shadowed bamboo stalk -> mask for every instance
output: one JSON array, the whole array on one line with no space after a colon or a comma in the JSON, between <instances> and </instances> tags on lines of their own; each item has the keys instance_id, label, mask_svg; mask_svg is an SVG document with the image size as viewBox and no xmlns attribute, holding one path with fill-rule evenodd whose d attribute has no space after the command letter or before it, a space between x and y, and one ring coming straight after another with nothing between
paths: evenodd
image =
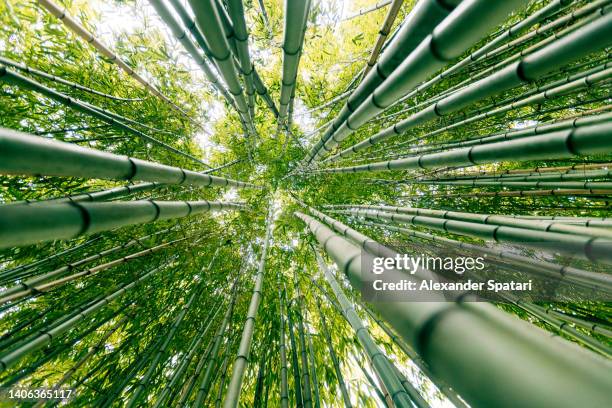
<instances>
[{"instance_id":1,"label":"shadowed bamboo stalk","mask_svg":"<svg viewBox=\"0 0 612 408\"><path fill-rule=\"evenodd\" d=\"M271 201L266 223L266 233L252 296L250 302L237 355L233 365L232 374L224 402L224 408L230 408L238 406L242 386L242 382L249 359L252 340L255 328L255 322L262 296L263 283L267 252L269 247L273 229L273 220L274 212Z\"/></svg>"},{"instance_id":2,"label":"shadowed bamboo stalk","mask_svg":"<svg viewBox=\"0 0 612 408\"><path fill-rule=\"evenodd\" d=\"M309 331L307 335L308 346L309 360L309 365L311 368L311 375L313 387L313 394L314 408L320 408L320 394L316 369L316 363L313 343L312 338L312 333ZM301 310L304 310L303 306Z\"/></svg>"},{"instance_id":3,"label":"shadowed bamboo stalk","mask_svg":"<svg viewBox=\"0 0 612 408\"><path fill-rule=\"evenodd\" d=\"M589 189L585 190L579 189L547 189L545 190L531 190L509 191L484 192L472 193L468 192L464 193L436 193L428 194L427 197L432 198L471 198L486 197L532 197L567 196L588 197L599 197L612 195L612 190L599 190ZM413 199L424 198L424 195L405 195L399 197Z\"/></svg>"},{"instance_id":4,"label":"shadowed bamboo stalk","mask_svg":"<svg viewBox=\"0 0 612 408\"><path fill-rule=\"evenodd\" d=\"M285 320L284 301L281 290L281 278L280 269L277 272L277 285L279 308L280 329L279 334L280 338L279 342L280 376L280 402L281 408L288 408L289 404L288 383L288 378L287 374L288 370L287 365L285 327Z\"/></svg>"},{"instance_id":5,"label":"shadowed bamboo stalk","mask_svg":"<svg viewBox=\"0 0 612 408\"><path fill-rule=\"evenodd\" d=\"M297 271L294 274L294 284L296 289L296 293L294 313L297 318L297 327L299 344L301 368L301 379L303 394L303 404L305 408L312 408L313 403L312 398L312 393L310 372L306 344L305 332L302 311L303 311L301 298L302 294L299 290L299 281L297 277Z\"/></svg>"},{"instance_id":6,"label":"shadowed bamboo stalk","mask_svg":"<svg viewBox=\"0 0 612 408\"><path fill-rule=\"evenodd\" d=\"M131 127L119 120L115 119L117 115L97 107L95 108L90 104L68 96L45 86L29 78L23 76L15 72L0 65L0 81L34 91L71 108L78 112L91 116L104 122L114 127L135 135L164 149L187 158L200 164L207 165L203 161L189 154L179 150L138 130Z\"/></svg>"},{"instance_id":7,"label":"shadowed bamboo stalk","mask_svg":"<svg viewBox=\"0 0 612 408\"><path fill-rule=\"evenodd\" d=\"M382 351L374 341L356 313L352 305L325 264L319 253L315 252L320 270L330 285L337 299L340 304L345 318L355 332L355 335L368 357L375 371L388 391L394 406L399 407L413 407L412 400L406 392L401 383L395 374L391 364Z\"/></svg>"},{"instance_id":8,"label":"shadowed bamboo stalk","mask_svg":"<svg viewBox=\"0 0 612 408\"><path fill-rule=\"evenodd\" d=\"M63 142L30 135L0 127L0 174L30 175L40 175L74 177L132 181L136 180L167 184L188 184L204 186L216 185L241 188L248 187L256 187L252 184L205 174L152 162L78 146Z\"/></svg>"},{"instance_id":9,"label":"shadowed bamboo stalk","mask_svg":"<svg viewBox=\"0 0 612 408\"><path fill-rule=\"evenodd\" d=\"M224 352L223 360L221 366L221 377L219 383L218 390L215 402L215 408L219 408L221 406L222 402L223 393L227 376L228 367L230 358L229 358L231 350L235 340L235 338L231 338L226 345Z\"/></svg>"},{"instance_id":10,"label":"shadowed bamboo stalk","mask_svg":"<svg viewBox=\"0 0 612 408\"><path fill-rule=\"evenodd\" d=\"M607 168L612 167L612 163L606 162L600 163L580 163L567 166L547 167L536 167L525 169L497 169L489 171L482 170L470 172L461 172L457 174L452 177L472 177L476 176L495 177L502 177L508 175L510 176L516 174L537 174L555 172L559 172L582 171L586 170Z\"/></svg>"},{"instance_id":11,"label":"shadowed bamboo stalk","mask_svg":"<svg viewBox=\"0 0 612 408\"><path fill-rule=\"evenodd\" d=\"M239 203L204 201L151 201L143 200L126 202L52 204L43 206L5 205L0 213L0 248L28 245L44 241L75 238L81 235L105 231L124 226L155 222L161 220L180 218L205 212L223 210L245 210L244 204Z\"/></svg>"},{"instance_id":12,"label":"shadowed bamboo stalk","mask_svg":"<svg viewBox=\"0 0 612 408\"><path fill-rule=\"evenodd\" d=\"M533 179L529 178L524 181L500 180L463 180L418 182L414 184L443 185L476 187L483 186L487 187L514 188L557 189L592 190L608 190L612 189L612 182L591 181L582 181L578 182L562 181L551 182L545 181L530 181ZM578 175L578 178L585 178L585 176ZM536 175L535 179L539 178Z\"/></svg>"},{"instance_id":13,"label":"shadowed bamboo stalk","mask_svg":"<svg viewBox=\"0 0 612 408\"><path fill-rule=\"evenodd\" d=\"M343 140L364 124L398 100L434 72L461 55L493 27L505 19L509 13L526 1L514 0L492 4L482 0L469 0L462 3L448 15L440 15L421 32L408 55L399 59L399 63L390 75L381 82L375 81L376 85L364 92L363 100L353 112L346 115L346 119L329 131L311 151L306 161L317 160L335 143ZM407 30L414 23L423 23L422 16L417 16L405 23ZM416 9L408 16L410 20ZM427 30L432 30L429 36ZM433 9L427 12L434 13ZM371 74L377 71L372 69ZM424 16L429 20L429 15ZM367 77L363 84L367 83ZM391 45L389 52L393 49Z\"/></svg>"},{"instance_id":14,"label":"shadowed bamboo stalk","mask_svg":"<svg viewBox=\"0 0 612 408\"><path fill-rule=\"evenodd\" d=\"M393 0L380 30L379 31L376 41L367 64L363 73L363 78L365 78L369 72L375 65L384 44L390 32L394 22L400 10L404 0Z\"/></svg>"},{"instance_id":15,"label":"shadowed bamboo stalk","mask_svg":"<svg viewBox=\"0 0 612 408\"><path fill-rule=\"evenodd\" d=\"M204 403L213 384L213 377L219 358L219 353L222 341L227 334L228 326L233 314L238 294L238 283L243 271L240 271L233 284L231 299L229 306L224 316L221 324L215 334L209 360L206 366L205 372L198 389L198 392L195 399L194 406L203 406Z\"/></svg>"},{"instance_id":16,"label":"shadowed bamboo stalk","mask_svg":"<svg viewBox=\"0 0 612 408\"><path fill-rule=\"evenodd\" d=\"M508 405L503 401L512 401L511 405L532 406L540 402L561 407L573 407L581 401L587 401L591 404L606 404L611 379L604 374L609 370L609 363L597 356L560 339L552 338L542 330L508 315L491 305L480 302L467 302L459 300L454 302L378 302L373 305L407 343L414 347L435 374L455 388L471 406L493 406ZM367 262L359 248L334 233L328 228L307 215L296 213L299 218L306 222L314 236L337 264L341 272L346 274L352 286L358 290L363 284L362 275L368 272L361 268ZM505 387L495 386L502 380ZM464 370L466 365L472 368L468 371ZM506 353L497 352L501 347ZM494 371L496 376L489 376Z\"/></svg>"},{"instance_id":17,"label":"shadowed bamboo stalk","mask_svg":"<svg viewBox=\"0 0 612 408\"><path fill-rule=\"evenodd\" d=\"M295 339L295 334L293 321L292 316L291 307L291 301L287 308L287 321L290 341L291 349L291 356L292 360L291 362L293 378L295 398L295 406L299 408L303 408L302 385L300 379L301 378L300 371L297 349L297 343ZM286 289L285 287L284 295L286 296Z\"/></svg>"},{"instance_id":18,"label":"shadowed bamboo stalk","mask_svg":"<svg viewBox=\"0 0 612 408\"><path fill-rule=\"evenodd\" d=\"M66 9L63 9L58 5L49 0L37 0L37 2L49 12L61 21L68 29L88 43L94 46L97 51L104 56L111 62L115 64L122 70L141 84L153 94L169 104L171 107L193 123L199 126L199 124L189 117L187 113L179 107L167 97L160 92L157 88L137 73L125 62L116 54L98 40L93 34L88 31L67 13Z\"/></svg>"}]
</instances>

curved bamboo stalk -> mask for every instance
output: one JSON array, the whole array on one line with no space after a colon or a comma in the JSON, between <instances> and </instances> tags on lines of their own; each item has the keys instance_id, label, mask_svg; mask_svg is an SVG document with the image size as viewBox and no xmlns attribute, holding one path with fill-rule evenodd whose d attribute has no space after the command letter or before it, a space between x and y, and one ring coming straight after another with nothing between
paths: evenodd
<instances>
[{"instance_id":1,"label":"curved bamboo stalk","mask_svg":"<svg viewBox=\"0 0 612 408\"><path fill-rule=\"evenodd\" d=\"M71 108L81 113L91 116L117 128L135 135L164 149L192 160L204 165L207 165L203 161L187 153L181 151L138 130L131 127L122 122L111 117L112 113L98 108L93 108L92 105L70 97L45 86L29 78L27 78L0 65L0 80L10 84L18 86L40 93L45 96Z\"/></svg>"},{"instance_id":2,"label":"curved bamboo stalk","mask_svg":"<svg viewBox=\"0 0 612 408\"><path fill-rule=\"evenodd\" d=\"M500 22L512 11L526 1L519 0L505 1L492 6L490 2L475 0L461 3L449 16L441 15L434 22L442 21L437 25L427 24L426 31L422 32L407 56L399 60L397 67L381 82L374 78L370 89L366 88L367 78L363 82L364 88L363 102L356 106L352 114L346 105L346 120L337 124L329 135L325 135L311 151L306 161L318 160L331 145L345 139L362 125L398 100L431 74L459 56L482 37L488 30ZM408 18L413 18L412 22L422 22L421 17L411 13ZM395 54L392 45L387 52L391 55ZM406 28L411 27L413 23L405 23ZM379 70L371 70L371 76Z\"/></svg>"},{"instance_id":3,"label":"curved bamboo stalk","mask_svg":"<svg viewBox=\"0 0 612 408\"><path fill-rule=\"evenodd\" d=\"M363 73L363 78L365 78L369 72L375 65L384 44L390 32L394 22L400 10L404 0L393 0L380 30L370 56Z\"/></svg>"},{"instance_id":4,"label":"curved bamboo stalk","mask_svg":"<svg viewBox=\"0 0 612 408\"><path fill-rule=\"evenodd\" d=\"M228 210L244 210L244 205L240 203L205 201L150 201L149 200L124 202L52 204L43 206L5 206L0 213L0 248L6 248L16 246L23 246L45 241L74 238L81 235L110 230L115 228L189 216L209 211Z\"/></svg>"},{"instance_id":5,"label":"curved bamboo stalk","mask_svg":"<svg viewBox=\"0 0 612 408\"><path fill-rule=\"evenodd\" d=\"M593 23L558 39L537 51L526 56L494 73L469 85L383 130L365 140L346 149L334 157L339 158L358 151L428 122L456 112L478 101L524 84L532 83L560 66L566 65L606 46L608 41L600 38L607 30L607 26L612 24L612 16L597 18ZM448 127L450 129L531 104L540 103L552 97L557 97L608 80L612 74L612 67L599 72L581 77L568 83L550 88L542 92L536 87L536 94L524 98L520 95L517 102L503 105L492 110L488 110ZM344 138L336 136L323 145L326 151L332 151Z\"/></svg>"},{"instance_id":6,"label":"curved bamboo stalk","mask_svg":"<svg viewBox=\"0 0 612 408\"><path fill-rule=\"evenodd\" d=\"M283 62L281 86L281 92L279 106L279 117L280 123L285 123L290 103L295 91L299 62L301 56L305 33L307 25L308 16L311 4L311 0L285 0L284 40L283 43Z\"/></svg>"},{"instance_id":7,"label":"curved bamboo stalk","mask_svg":"<svg viewBox=\"0 0 612 408\"><path fill-rule=\"evenodd\" d=\"M179 168L100 151L93 149L77 146L67 143L30 135L4 128L0 128L0 173L5 174L28 175L41 175L119 180L132 180L149 181L154 183L195 185L204 186L227 186L239 188L259 188L252 184L243 182L195 172Z\"/></svg>"},{"instance_id":8,"label":"curved bamboo stalk","mask_svg":"<svg viewBox=\"0 0 612 408\"><path fill-rule=\"evenodd\" d=\"M20 70L30 74L38 76L49 80L53 82L68 86L75 89L109 99L125 102L135 102L145 100L142 98L124 98L104 93L91 88L86 87L77 83L70 81L61 78L30 67L23 63L17 62L4 57L0 56L0 63Z\"/></svg>"},{"instance_id":9,"label":"curved bamboo stalk","mask_svg":"<svg viewBox=\"0 0 612 408\"><path fill-rule=\"evenodd\" d=\"M550 132L524 139L490 143L484 145L461 148L439 153L425 154L407 158L377 162L357 166L347 167L316 169L310 172L315 173L330 173L397 170L404 169L434 169L447 166L462 167L512 160L527 161L531 160L564 158L609 152L612 147L612 142L605 135L612 131L612 123L603 123L564 131Z\"/></svg>"},{"instance_id":10,"label":"curved bamboo stalk","mask_svg":"<svg viewBox=\"0 0 612 408\"><path fill-rule=\"evenodd\" d=\"M400 381L395 374L392 365L378 346L371 337L368 330L361 321L350 302L325 264L319 253L315 251L319 268L324 275L327 281L331 287L342 309L343 315L354 331L355 335L371 362L376 373L380 378L382 383L389 392L393 405L397 407L412 407L413 399L407 394Z\"/></svg>"},{"instance_id":11,"label":"curved bamboo stalk","mask_svg":"<svg viewBox=\"0 0 612 408\"><path fill-rule=\"evenodd\" d=\"M609 369L608 362L560 339L550 339L549 335L537 328L510 316L486 303L457 301L453 302L381 302L373 304L384 319L388 321L405 341L416 349L435 374L454 387L469 404L475 406L499 406L512 399L512 405L533 405L535 400L551 403L559 407L572 407L587 401L591 404L606 403L611 380L604 375ZM310 217L300 213L295 214L308 225L310 230L321 245L325 243L325 249L338 265L340 271L346 274L352 286L358 288L362 285L362 255L359 248L334 233L328 228ZM503 348L508 353L498 354L499 347ZM494 386L504 380L505 387ZM497 372L495 379L486 373ZM465 371L466 364L470 364L471 370ZM449 338L454 340L451 348L448 342ZM491 348L490 344L496 344L496 348ZM564 384L574 384L565 388Z\"/></svg>"},{"instance_id":12,"label":"curved bamboo stalk","mask_svg":"<svg viewBox=\"0 0 612 408\"><path fill-rule=\"evenodd\" d=\"M273 221L274 211L272 205L271 201L267 221L266 232L254 288L249 306L240 344L237 356L234 362L231 379L226 394L223 406L227 408L237 407L242 387L242 383L246 368L249 361L250 352L250 348L255 328L255 321L262 296L262 292L264 275L266 258L273 230Z\"/></svg>"},{"instance_id":13,"label":"curved bamboo stalk","mask_svg":"<svg viewBox=\"0 0 612 408\"><path fill-rule=\"evenodd\" d=\"M159 91L157 88L137 73L117 55L97 39L93 34L88 31L67 13L66 9L63 9L58 5L49 0L37 0L39 4L43 7L50 13L60 20L68 29L88 43L94 46L97 51L104 56L111 62L115 64L126 73L144 86L147 90L167 103L174 109L190 121L200 127L202 126L189 117L187 113Z\"/></svg>"}]
</instances>

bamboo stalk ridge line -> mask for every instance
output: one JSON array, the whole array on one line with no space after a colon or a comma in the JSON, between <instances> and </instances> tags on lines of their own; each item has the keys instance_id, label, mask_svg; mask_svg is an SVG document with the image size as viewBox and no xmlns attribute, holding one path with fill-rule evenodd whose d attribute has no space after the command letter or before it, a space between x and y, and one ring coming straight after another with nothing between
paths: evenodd
<instances>
[{"instance_id":1,"label":"bamboo stalk ridge line","mask_svg":"<svg viewBox=\"0 0 612 408\"><path fill-rule=\"evenodd\" d=\"M604 375L610 363L597 356L587 353L562 339L552 338L540 329L519 320L486 303L460 302L379 302L371 304L406 343L414 348L429 366L432 372L455 389L472 406L496 406L507 398L522 406L532 406L539 403L550 403L560 407L572 407L581 400L606 404L611 380ZM295 214L306 223L318 242L338 265L340 272L345 274L354 288L359 289L363 275L360 249L312 218L300 213ZM501 354L487 345L496 344L508 352ZM562 386L565 384L580 384L579 388ZM505 387L495 386L500 380L504 381ZM499 373L494 377L487 374L492 372ZM466 364L470 365L471 370L465 371ZM449 338L453 339L452 348L448 342ZM477 357L480 364L472 364Z\"/></svg>"},{"instance_id":2,"label":"bamboo stalk ridge line","mask_svg":"<svg viewBox=\"0 0 612 408\"><path fill-rule=\"evenodd\" d=\"M336 297L342 309L342 314L354 331L356 337L368 356L373 368L390 394L394 406L399 407L413 407L413 400L404 389L399 379L393 369L392 365L383 352L373 339L357 314L336 280L325 264L319 253L315 252L320 271L325 277Z\"/></svg>"},{"instance_id":3,"label":"bamboo stalk ridge line","mask_svg":"<svg viewBox=\"0 0 612 408\"><path fill-rule=\"evenodd\" d=\"M208 201L150 201L144 200L125 202L53 204L42 206L5 206L0 214L0 248L5 248L28 245L44 241L75 238L81 235L110 230L115 228L189 216L209 211L228 210L242 210L246 207L240 203Z\"/></svg>"},{"instance_id":4,"label":"bamboo stalk ridge line","mask_svg":"<svg viewBox=\"0 0 612 408\"><path fill-rule=\"evenodd\" d=\"M483 186L490 186L512 188L534 188L539 189L543 188L562 189L602 190L608 190L612 189L612 182L601 182L595 181L591 182L587 181L581 182L559 181L557 182L535 181L521 181L499 180L490 181L484 180L456 180L452 181L438 181L418 182L415 184L443 185L464 186L476 187Z\"/></svg>"},{"instance_id":5,"label":"bamboo stalk ridge line","mask_svg":"<svg viewBox=\"0 0 612 408\"><path fill-rule=\"evenodd\" d=\"M474 221L464 221L427 216L399 214L373 210L339 210L335 213L355 215L375 220L386 220L395 223L414 225L454 234L473 237L488 241L505 242L521 246L541 249L548 252L568 254L595 262L612 263L612 255L610 251L612 247L612 240L606 238L582 235L574 235L566 233L523 228L516 226L512 226L492 224L484 224ZM517 225L528 220L518 220Z\"/></svg>"},{"instance_id":6,"label":"bamboo stalk ridge line","mask_svg":"<svg viewBox=\"0 0 612 408\"><path fill-rule=\"evenodd\" d=\"M583 28L561 38L509 65L491 75L469 85L391 126L337 154L334 158L338 158L363 149L395 135L399 135L414 127L430 121L456 112L478 101L526 83L532 83L555 69L555 67L565 65L604 47L610 42L604 38L612 22L612 16L608 14ZM555 97L608 80L612 72L610 68L524 98L519 97L519 101L504 105L493 110L488 110L461 122L462 125L491 116L534 103L539 103L549 98ZM325 144L325 150L330 151L345 138L333 137Z\"/></svg>"},{"instance_id":7,"label":"bamboo stalk ridge line","mask_svg":"<svg viewBox=\"0 0 612 408\"><path fill-rule=\"evenodd\" d=\"M116 54L97 39L93 34L88 31L73 18L68 14L66 9L62 9L60 6L49 0L37 0L37 2L49 12L61 21L67 28L86 42L90 44L101 54L107 58L118 67L145 87L147 90L167 103L175 110L190 121L200 127L201 125L192 119L186 112L164 95L153 85L137 73Z\"/></svg>"},{"instance_id":8,"label":"bamboo stalk ridge line","mask_svg":"<svg viewBox=\"0 0 612 408\"><path fill-rule=\"evenodd\" d=\"M52 281L48 281L49 275L36 278L34 283L19 282L19 285L8 289L0 293L0 304L17 300L30 295L36 295L46 293L60 285L70 282L81 277L94 275L116 266L130 261L159 251L167 247L183 241L187 238L181 238L140 251L122 257L96 266Z\"/></svg>"},{"instance_id":9,"label":"bamboo stalk ridge line","mask_svg":"<svg viewBox=\"0 0 612 408\"><path fill-rule=\"evenodd\" d=\"M63 85L68 86L74 89L90 93L95 95L114 100L124 102L135 102L144 100L144 98L124 98L104 93L91 88L86 87L77 83L63 79L57 76L49 74L43 71L32 68L21 62L14 61L10 59L0 56L0 63L20 70L30 74L38 76Z\"/></svg>"},{"instance_id":10,"label":"bamboo stalk ridge line","mask_svg":"<svg viewBox=\"0 0 612 408\"><path fill-rule=\"evenodd\" d=\"M356 166L349 167L314 169L310 173L329 173L402 170L407 169L434 169L447 166L466 167L482 164L500 162L507 160L516 160L525 161L543 159L560 159L593 154L608 153L612 147L612 141L606 135L612 131L612 124L608 122L602 124L587 126L569 130L544 133L537 136L456 149L445 152L426 154L400 159L377 162Z\"/></svg>"},{"instance_id":11,"label":"bamboo stalk ridge line","mask_svg":"<svg viewBox=\"0 0 612 408\"><path fill-rule=\"evenodd\" d=\"M385 0L378 2L372 6L363 8L358 10L358 11L345 17L341 20L343 22L348 21L375 11L385 7L391 4L393 0Z\"/></svg>"},{"instance_id":12,"label":"bamboo stalk ridge line","mask_svg":"<svg viewBox=\"0 0 612 408\"><path fill-rule=\"evenodd\" d=\"M311 149L301 162L302 166L309 164L327 141L342 124L366 99L379 85L391 75L408 55L412 52L431 30L451 12L459 1L452 2L436 1L419 1L406 18L398 33L390 43L388 48L383 52L375 66L352 93L339 114L333 119L331 127L326 130L319 140Z\"/></svg>"},{"instance_id":13,"label":"bamboo stalk ridge line","mask_svg":"<svg viewBox=\"0 0 612 408\"><path fill-rule=\"evenodd\" d=\"M394 22L400 10L404 0L393 0L377 37L376 41L363 73L363 78L365 78L369 72L375 65L384 44L390 32Z\"/></svg>"},{"instance_id":14,"label":"bamboo stalk ridge line","mask_svg":"<svg viewBox=\"0 0 612 408\"><path fill-rule=\"evenodd\" d=\"M287 120L287 112L294 93L296 84L299 62L301 56L307 22L311 4L311 0L285 0L284 36L283 45L283 63L281 85L281 91L279 105L279 119L282 124Z\"/></svg>"},{"instance_id":15,"label":"bamboo stalk ridge line","mask_svg":"<svg viewBox=\"0 0 612 408\"><path fill-rule=\"evenodd\" d=\"M207 0L203 2L190 0L189 2L194 12L196 25L203 35L217 68L236 104L237 109L240 115L247 124L251 123L247 103L244 97L243 90L238 79L238 75L235 68L231 49L227 39L223 34L222 24L220 15L214 0Z\"/></svg>"},{"instance_id":16,"label":"bamboo stalk ridge line","mask_svg":"<svg viewBox=\"0 0 612 408\"><path fill-rule=\"evenodd\" d=\"M114 119L110 115L115 115L99 108L93 108L91 105L56 91L41 84L29 78L27 78L0 65L0 80L10 84L25 88L42 94L47 97L72 108L77 111L91 116L119 129L124 130L174 153L178 154L204 165L207 165L203 161L187 153L181 151L171 146L127 125L121 121Z\"/></svg>"},{"instance_id":17,"label":"bamboo stalk ridge line","mask_svg":"<svg viewBox=\"0 0 612 408\"><path fill-rule=\"evenodd\" d=\"M306 161L317 160L329 149L329 145L343 140L364 124L397 101L435 71L457 58L491 29L506 18L509 13L526 1L514 0L497 3L492 7L490 3L480 0L468 0L462 2L449 14L443 19L436 20L439 24L430 27L432 32L425 31L418 37L413 49L408 49L409 53L386 79L379 83L369 92L364 95L364 99L329 135L325 135L311 151L312 156ZM371 76L378 70L371 70ZM388 52L392 52L393 47L390 47ZM469 25L469 30L465 29Z\"/></svg>"},{"instance_id":18,"label":"bamboo stalk ridge line","mask_svg":"<svg viewBox=\"0 0 612 408\"><path fill-rule=\"evenodd\" d=\"M40 175L120 180L133 180L148 181L153 183L194 185L205 186L226 186L240 188L261 188L252 184L225 178L195 172L179 168L82 147L63 142L30 135L0 127L0 174L33 175Z\"/></svg>"},{"instance_id":19,"label":"bamboo stalk ridge line","mask_svg":"<svg viewBox=\"0 0 612 408\"><path fill-rule=\"evenodd\" d=\"M590 179L599 178L609 178L612 174L612 170L591 170L581 169L579 170L569 170L561 172L550 172L544 173L540 172L522 173L491 175L465 176L448 176L436 178L419 178L416 182L465 181L478 180L495 181L499 180L516 181L528 181L539 180L554 181Z\"/></svg>"},{"instance_id":20,"label":"bamboo stalk ridge line","mask_svg":"<svg viewBox=\"0 0 612 408\"><path fill-rule=\"evenodd\" d=\"M528 96L522 94L509 104L495 103L489 107L483 108L468 118L428 133L426 135L412 138L404 143L421 141L429 137L484 119L534 104L538 104L550 99L589 88L608 81L612 75L612 68L607 68L602 71L583 76L575 75L579 78L555 87L535 87L536 91L543 91L536 93L527 92ZM444 110L446 98L434 104L356 144L349 147L325 160L321 161L321 164L329 163L357 152L395 136L400 135L413 128L424 124L432 120L455 112L464 108L464 104ZM486 90L484 85L477 82L463 90L451 95L448 99L460 97L459 92L473 92L473 89ZM473 98L465 103L472 103L490 95L485 94L481 95L474 93ZM481 81L488 81L487 78Z\"/></svg>"},{"instance_id":21,"label":"bamboo stalk ridge line","mask_svg":"<svg viewBox=\"0 0 612 408\"><path fill-rule=\"evenodd\" d=\"M515 174L538 174L554 172L559 172L582 171L594 169L612 168L612 162L603 162L601 163L587 163L575 164L568 166L546 167L537 167L526 169L497 169L490 171L460 172L459 174L447 177L473 177L477 176L496 177L511 176ZM612 119L612 114L609 118Z\"/></svg>"},{"instance_id":22,"label":"bamboo stalk ridge line","mask_svg":"<svg viewBox=\"0 0 612 408\"><path fill-rule=\"evenodd\" d=\"M248 363L250 360L250 351L254 333L257 315L262 296L264 275L266 266L266 259L268 250L272 236L274 225L274 212L272 200L270 202L266 224L266 233L260 259L252 296L250 301L238 351L232 370L232 374L225 397L223 404L224 408L238 407L243 380Z\"/></svg>"},{"instance_id":23,"label":"bamboo stalk ridge line","mask_svg":"<svg viewBox=\"0 0 612 408\"><path fill-rule=\"evenodd\" d=\"M503 261L515 264L522 268L526 268L531 273L535 275L543 275L555 279L559 279L561 282L566 281L590 288L594 288L600 290L606 290L612 294L612 279L609 274L593 272L565 265L561 265L548 261L544 261L521 255L495 247L489 247L477 245L442 237L432 234L395 226L388 224L369 222L362 222L363 225L376 227L385 230L398 232L405 235L442 243L477 253L485 253Z\"/></svg>"},{"instance_id":24,"label":"bamboo stalk ridge line","mask_svg":"<svg viewBox=\"0 0 612 408\"><path fill-rule=\"evenodd\" d=\"M15 364L27 354L40 348L49 343L54 339L67 331L71 329L81 321L122 295L140 283L145 281L158 272L163 269L166 265L151 269L140 276L130 283L120 285L119 289L114 291L98 300L93 302L82 310L67 319L62 323L42 332L41 334L28 341L19 347L4 354L0 359L0 368L4 371Z\"/></svg>"}]
</instances>

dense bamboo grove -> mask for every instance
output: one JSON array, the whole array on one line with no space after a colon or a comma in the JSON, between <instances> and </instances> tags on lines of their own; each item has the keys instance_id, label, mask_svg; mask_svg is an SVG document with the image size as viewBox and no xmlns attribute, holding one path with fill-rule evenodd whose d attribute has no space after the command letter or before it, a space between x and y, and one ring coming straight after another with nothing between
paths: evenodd
<instances>
[{"instance_id":1,"label":"dense bamboo grove","mask_svg":"<svg viewBox=\"0 0 612 408\"><path fill-rule=\"evenodd\" d=\"M606 407L611 405L612 302L612 137L610 94L612 27L609 0L413 0L409 1L193 0L0 1L0 406L151 407ZM486 257L487 269L469 276L474 280L531 278L544 289L526 297L504 288L492 299L462 289L428 296L408 293L400 301L368 297L373 259L405 254ZM390 278L415 283L464 274L456 266L449 270L421 265L412 275L395 266L385 272ZM68 400L35 398L26 391L73 392ZM9 398L15 390L26 390L25 397Z\"/></svg>"}]
</instances>

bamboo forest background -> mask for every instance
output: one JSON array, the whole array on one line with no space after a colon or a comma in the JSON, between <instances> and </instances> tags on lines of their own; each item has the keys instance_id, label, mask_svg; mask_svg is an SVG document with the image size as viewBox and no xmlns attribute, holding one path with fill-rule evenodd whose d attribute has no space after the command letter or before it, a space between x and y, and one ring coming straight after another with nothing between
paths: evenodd
<instances>
[{"instance_id":1,"label":"bamboo forest background","mask_svg":"<svg viewBox=\"0 0 612 408\"><path fill-rule=\"evenodd\" d=\"M0 386L7 388L73 388L69 406L120 406L479 407L610 406L610 267L611 130L610 113L610 1L345 0L99 1L0 0ZM566 292L557 302L520 300L507 293L497 302L466 302L464 296L444 302L363 303L359 291L361 246L375 256L398 252L488 254L499 277L518 271L574 284L593 294L579 299ZM59 401L3 401L6 406L55 406Z\"/></svg>"}]
</instances>

